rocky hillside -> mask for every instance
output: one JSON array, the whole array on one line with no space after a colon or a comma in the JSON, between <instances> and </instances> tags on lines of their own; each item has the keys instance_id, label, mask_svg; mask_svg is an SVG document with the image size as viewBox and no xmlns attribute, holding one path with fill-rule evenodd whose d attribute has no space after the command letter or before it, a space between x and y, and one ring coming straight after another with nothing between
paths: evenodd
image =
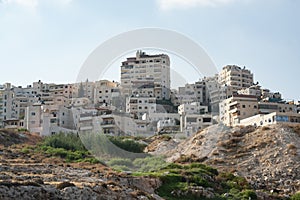
<instances>
[{"instance_id":1,"label":"rocky hillside","mask_svg":"<svg viewBox=\"0 0 300 200\"><path fill-rule=\"evenodd\" d=\"M220 170L230 171L237 175L244 176L256 191L267 191L273 193L278 193L284 195L290 195L300 190L300 126L291 126L275 125L267 127L258 128L250 127L240 127L230 128L220 125L215 125L204 130L191 138L181 142L177 142L172 140L161 140L161 142L155 141L147 147L153 154L162 153L161 149L169 149L164 153L168 158L169 161L176 162L191 162L198 161L213 166ZM178 144L174 147L174 143Z\"/></svg>"},{"instance_id":2,"label":"rocky hillside","mask_svg":"<svg viewBox=\"0 0 300 200\"><path fill-rule=\"evenodd\" d=\"M162 199L154 193L154 190L159 187L161 183L159 179L155 178L133 177L123 173L118 173L101 164L95 164L82 162L80 163L67 163L62 159L58 157L54 157L40 153L30 153L27 149L35 149L36 145L30 146L34 143L42 140L37 136L26 133L18 133L5 130L0 131L1 136L0 141L0 200L17 199L51 199L55 200L60 199L115 199Z\"/></svg>"}]
</instances>

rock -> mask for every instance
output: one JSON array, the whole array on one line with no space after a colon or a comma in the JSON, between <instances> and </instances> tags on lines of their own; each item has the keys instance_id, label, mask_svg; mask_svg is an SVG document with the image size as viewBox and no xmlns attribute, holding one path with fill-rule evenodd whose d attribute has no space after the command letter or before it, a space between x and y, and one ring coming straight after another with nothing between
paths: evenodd
<instances>
[{"instance_id":1,"label":"rock","mask_svg":"<svg viewBox=\"0 0 300 200\"><path fill-rule=\"evenodd\" d=\"M63 182L58 184L57 184L56 188L61 190L62 189L66 188L67 187L74 187L76 186L72 183L68 182Z\"/></svg>"}]
</instances>

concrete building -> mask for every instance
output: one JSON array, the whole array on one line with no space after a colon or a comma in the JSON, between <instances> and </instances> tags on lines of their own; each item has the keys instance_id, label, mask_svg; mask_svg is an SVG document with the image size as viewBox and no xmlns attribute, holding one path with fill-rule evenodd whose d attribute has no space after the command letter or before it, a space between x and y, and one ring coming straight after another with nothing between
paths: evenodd
<instances>
[{"instance_id":1,"label":"concrete building","mask_svg":"<svg viewBox=\"0 0 300 200\"><path fill-rule=\"evenodd\" d=\"M280 102L276 102L260 101L259 103L258 101L259 114L268 114L274 112L281 113L297 113L297 107L294 103Z\"/></svg>"},{"instance_id":2,"label":"concrete building","mask_svg":"<svg viewBox=\"0 0 300 200\"><path fill-rule=\"evenodd\" d=\"M217 76L213 76L215 77L205 77L202 79L191 84L186 83L184 87L180 87L179 86L178 91L172 91L172 98L171 100L174 105L178 106L182 104L186 104L194 102L198 102L202 105L208 106L210 111L211 104L210 97L211 92L217 90L217 89L219 85L217 81Z\"/></svg>"},{"instance_id":3,"label":"concrete building","mask_svg":"<svg viewBox=\"0 0 300 200\"><path fill-rule=\"evenodd\" d=\"M244 88L248 88L253 85L253 75L250 70L246 69L245 67L243 68L240 67L235 65L228 65L224 67L223 68L219 74L219 83L222 85L232 86L233 87L233 91L235 92Z\"/></svg>"},{"instance_id":4,"label":"concrete building","mask_svg":"<svg viewBox=\"0 0 300 200\"><path fill-rule=\"evenodd\" d=\"M208 112L208 106L203 106L198 102L192 102L194 103L187 104L183 104L178 107L178 114L180 114L180 131L184 133L186 134L184 135L190 136L198 131L207 127L213 123L212 117Z\"/></svg>"},{"instance_id":5,"label":"concrete building","mask_svg":"<svg viewBox=\"0 0 300 200\"><path fill-rule=\"evenodd\" d=\"M166 120L159 120L157 123L157 132L160 133L173 133L174 131L178 131L179 129L179 125L177 125L175 120L173 119L168 119Z\"/></svg>"},{"instance_id":6,"label":"concrete building","mask_svg":"<svg viewBox=\"0 0 300 200\"><path fill-rule=\"evenodd\" d=\"M244 88L237 91L238 94L243 95L247 95L256 96L258 100L262 99L262 91L261 86L257 85L253 85L247 88Z\"/></svg>"},{"instance_id":7,"label":"concrete building","mask_svg":"<svg viewBox=\"0 0 300 200\"><path fill-rule=\"evenodd\" d=\"M250 125L257 126L265 126L273 124L300 124L300 114L296 113L285 113L271 112L273 113L265 114L260 114L241 120L239 125L243 125L246 126Z\"/></svg>"},{"instance_id":8,"label":"concrete building","mask_svg":"<svg viewBox=\"0 0 300 200\"><path fill-rule=\"evenodd\" d=\"M259 114L258 103L256 96L246 95L234 95L234 96L224 100L220 103L220 121L225 125L230 126L234 126L238 124L239 124L240 120Z\"/></svg>"},{"instance_id":9,"label":"concrete building","mask_svg":"<svg viewBox=\"0 0 300 200\"><path fill-rule=\"evenodd\" d=\"M94 101L93 99L94 104L98 104L100 105L105 104L110 105L113 103L113 99L120 96L120 87L119 83L106 80L95 81L94 94Z\"/></svg>"},{"instance_id":10,"label":"concrete building","mask_svg":"<svg viewBox=\"0 0 300 200\"><path fill-rule=\"evenodd\" d=\"M146 113L155 112L156 110L156 98L154 97L130 97L126 98L126 113L130 113L133 119L142 119L142 116Z\"/></svg>"},{"instance_id":11,"label":"concrete building","mask_svg":"<svg viewBox=\"0 0 300 200\"><path fill-rule=\"evenodd\" d=\"M238 94L238 91L244 89L251 87L253 84L253 75L250 70L234 65L228 65L223 67L223 68L215 78L214 76L214 80L216 83L216 79L218 84L215 84L215 87L211 89L209 93L210 101L210 111L211 109L213 115L215 115L219 113L220 112L219 107L219 103L228 98L236 94ZM243 94L245 93L240 93Z\"/></svg>"},{"instance_id":12,"label":"concrete building","mask_svg":"<svg viewBox=\"0 0 300 200\"><path fill-rule=\"evenodd\" d=\"M0 121L2 121L2 122L9 119L16 119L14 118L13 105L13 101L14 97L13 86L9 83L7 83L3 85L1 90L2 102L2 107L1 112L2 112Z\"/></svg>"},{"instance_id":13,"label":"concrete building","mask_svg":"<svg viewBox=\"0 0 300 200\"><path fill-rule=\"evenodd\" d=\"M202 115L196 114L188 114L183 116L182 117L180 123L180 129L187 137L191 136L201 130L213 124L212 117L211 115L206 114Z\"/></svg>"},{"instance_id":14,"label":"concrete building","mask_svg":"<svg viewBox=\"0 0 300 200\"><path fill-rule=\"evenodd\" d=\"M153 78L154 82L154 97L158 99L170 99L170 60L168 55L164 54L152 55L148 55L144 52L138 50L135 57L126 58L128 59L122 62L121 69L121 84L123 93L127 96L131 96L132 92L136 87L134 86L134 82L142 79L147 80L147 78Z\"/></svg>"},{"instance_id":15,"label":"concrete building","mask_svg":"<svg viewBox=\"0 0 300 200\"><path fill-rule=\"evenodd\" d=\"M295 105L297 106L297 113L300 113L300 101L296 102L295 101Z\"/></svg>"},{"instance_id":16,"label":"concrete building","mask_svg":"<svg viewBox=\"0 0 300 200\"><path fill-rule=\"evenodd\" d=\"M203 106L198 102L191 102L193 103L183 104L179 106L178 107L178 112L180 115L193 114L208 114L208 106Z\"/></svg>"}]
</instances>

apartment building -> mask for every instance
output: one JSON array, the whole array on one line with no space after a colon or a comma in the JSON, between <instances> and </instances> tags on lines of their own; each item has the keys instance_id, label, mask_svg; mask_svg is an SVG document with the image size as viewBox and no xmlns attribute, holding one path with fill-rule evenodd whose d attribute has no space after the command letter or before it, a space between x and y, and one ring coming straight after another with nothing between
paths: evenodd
<instances>
[{"instance_id":1,"label":"apartment building","mask_svg":"<svg viewBox=\"0 0 300 200\"><path fill-rule=\"evenodd\" d=\"M162 133L173 133L174 131L178 131L179 129L179 125L177 125L176 120L172 119L168 119L164 120L159 120L157 123L157 131L159 134Z\"/></svg>"},{"instance_id":2,"label":"apartment building","mask_svg":"<svg viewBox=\"0 0 300 200\"><path fill-rule=\"evenodd\" d=\"M178 106L178 112L180 115L191 114L207 114L208 112L208 106L202 106L201 103L197 102L191 102L193 103L184 104L180 104L182 105Z\"/></svg>"},{"instance_id":3,"label":"apartment building","mask_svg":"<svg viewBox=\"0 0 300 200\"><path fill-rule=\"evenodd\" d=\"M131 96L133 90L137 88L134 86L134 82L138 80L150 78L154 80L154 97L158 99L170 99L170 61L169 56L165 54L149 55L141 51L137 51L136 57L127 58L127 60L122 62L121 69L121 84L123 93L127 96Z\"/></svg>"},{"instance_id":4,"label":"apartment building","mask_svg":"<svg viewBox=\"0 0 300 200\"><path fill-rule=\"evenodd\" d=\"M239 124L240 120L256 115L259 113L257 97L256 96L246 95L233 95L233 96L227 99L223 100L220 104L220 121L224 124L228 126L234 126L238 124Z\"/></svg>"},{"instance_id":5,"label":"apartment building","mask_svg":"<svg viewBox=\"0 0 300 200\"><path fill-rule=\"evenodd\" d=\"M87 80L84 82L72 84L73 86L73 98L80 98L84 97L89 98L93 103L95 96L94 98L95 90L95 82L91 82Z\"/></svg>"},{"instance_id":6,"label":"apartment building","mask_svg":"<svg viewBox=\"0 0 300 200\"><path fill-rule=\"evenodd\" d=\"M273 113L265 114L260 114L244 119L240 121L240 125L249 126L247 125L260 126L265 126L275 124L300 124L300 115L297 113L287 113L271 112Z\"/></svg>"},{"instance_id":7,"label":"apartment building","mask_svg":"<svg viewBox=\"0 0 300 200\"><path fill-rule=\"evenodd\" d=\"M219 74L219 82L221 85L225 85L232 86L234 92L240 90L244 88L248 88L253 85L253 75L250 70L249 70L244 67L242 68L238 66L234 65L228 65L224 67L223 68Z\"/></svg>"},{"instance_id":8,"label":"apartment building","mask_svg":"<svg viewBox=\"0 0 300 200\"><path fill-rule=\"evenodd\" d=\"M195 133L202 129L203 129L213 124L212 116L208 113L208 106L202 106L201 103L197 102L193 102L188 104L183 104L178 107L178 114L180 114L180 131L184 133L188 136L190 136Z\"/></svg>"},{"instance_id":9,"label":"apartment building","mask_svg":"<svg viewBox=\"0 0 300 200\"><path fill-rule=\"evenodd\" d=\"M294 103L293 101L292 103L286 102L273 102L265 101L261 101L259 102L258 103L259 113L262 114L269 114L273 112L282 113L297 113L297 107Z\"/></svg>"},{"instance_id":10,"label":"apartment building","mask_svg":"<svg viewBox=\"0 0 300 200\"><path fill-rule=\"evenodd\" d=\"M1 112L1 117L0 121L2 121L2 123L6 120L12 119L16 119L14 118L13 105L14 94L13 89L14 87L9 83L5 83L2 87L1 91L2 101Z\"/></svg>"},{"instance_id":11,"label":"apartment building","mask_svg":"<svg viewBox=\"0 0 300 200\"><path fill-rule=\"evenodd\" d=\"M243 95L247 95L256 96L258 100L262 99L262 91L261 86L257 85L253 85L247 88L244 88L237 91L238 94Z\"/></svg>"},{"instance_id":12,"label":"apartment building","mask_svg":"<svg viewBox=\"0 0 300 200\"><path fill-rule=\"evenodd\" d=\"M211 115L207 114L202 115L196 114L188 114L183 116L182 115L180 122L180 129L187 137L191 136L201 130L213 124L212 117Z\"/></svg>"},{"instance_id":13,"label":"apartment building","mask_svg":"<svg viewBox=\"0 0 300 200\"><path fill-rule=\"evenodd\" d=\"M211 110L214 115L218 114L220 112L219 107L219 103L235 94L237 94L237 91L251 87L253 84L253 75L250 70L234 65L228 65L223 67L223 68L219 73L214 79L217 80L218 84L216 84L214 88L211 89L209 93ZM240 93L243 94L245 93Z\"/></svg>"},{"instance_id":14,"label":"apartment building","mask_svg":"<svg viewBox=\"0 0 300 200\"><path fill-rule=\"evenodd\" d=\"M150 77L151 78L137 78L136 80L132 81L132 92L131 96L136 97L154 97L156 92L155 87L154 78Z\"/></svg>"},{"instance_id":15,"label":"apartment building","mask_svg":"<svg viewBox=\"0 0 300 200\"><path fill-rule=\"evenodd\" d=\"M142 116L146 113L155 112L156 110L156 98L154 97L129 97L127 98L126 99L126 112L131 114L132 118L135 119L142 119Z\"/></svg>"},{"instance_id":16,"label":"apartment building","mask_svg":"<svg viewBox=\"0 0 300 200\"><path fill-rule=\"evenodd\" d=\"M113 103L113 99L119 97L120 95L120 87L119 83L106 80L95 81L94 92L94 101L93 99L94 104L100 104L98 105L105 104L110 105Z\"/></svg>"}]
</instances>

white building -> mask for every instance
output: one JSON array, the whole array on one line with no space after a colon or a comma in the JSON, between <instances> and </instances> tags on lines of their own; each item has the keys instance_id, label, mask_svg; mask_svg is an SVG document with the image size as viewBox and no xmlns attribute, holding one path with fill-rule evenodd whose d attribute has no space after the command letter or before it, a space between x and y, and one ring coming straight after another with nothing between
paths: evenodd
<instances>
[{"instance_id":1,"label":"white building","mask_svg":"<svg viewBox=\"0 0 300 200\"><path fill-rule=\"evenodd\" d=\"M154 97L158 99L170 99L170 60L168 55L164 54L152 55L148 55L144 52L138 50L135 57L126 58L128 59L122 62L121 69L121 85L123 89L123 93L128 96L131 96L132 92L136 87L134 86L134 82L142 79L153 78L154 82Z\"/></svg>"},{"instance_id":2,"label":"white building","mask_svg":"<svg viewBox=\"0 0 300 200\"><path fill-rule=\"evenodd\" d=\"M207 114L208 112L208 106L203 106L198 102L191 102L193 103L182 104L179 106L178 107L178 112L180 115L191 114Z\"/></svg>"},{"instance_id":3,"label":"white building","mask_svg":"<svg viewBox=\"0 0 300 200\"><path fill-rule=\"evenodd\" d=\"M154 97L130 97L126 98L126 113L130 113L133 119L142 119L142 116L146 113L155 112L156 110L156 98Z\"/></svg>"},{"instance_id":4,"label":"white building","mask_svg":"<svg viewBox=\"0 0 300 200\"><path fill-rule=\"evenodd\" d=\"M209 126L213 125L212 116L207 114L202 115L196 114L188 114L183 116L182 117L180 122L181 132L183 132L188 137Z\"/></svg>"},{"instance_id":5,"label":"white building","mask_svg":"<svg viewBox=\"0 0 300 200\"><path fill-rule=\"evenodd\" d=\"M180 127L175 123L177 122L173 119L168 119L166 120L159 120L157 123L157 131L158 133L162 133L164 132L169 133L174 131L178 131L178 127Z\"/></svg>"},{"instance_id":6,"label":"white building","mask_svg":"<svg viewBox=\"0 0 300 200\"><path fill-rule=\"evenodd\" d=\"M250 125L257 126L265 126L273 124L300 124L300 114L296 113L285 113L271 112L273 113L265 114L260 114L241 120L239 125L243 125L246 126Z\"/></svg>"}]
</instances>

